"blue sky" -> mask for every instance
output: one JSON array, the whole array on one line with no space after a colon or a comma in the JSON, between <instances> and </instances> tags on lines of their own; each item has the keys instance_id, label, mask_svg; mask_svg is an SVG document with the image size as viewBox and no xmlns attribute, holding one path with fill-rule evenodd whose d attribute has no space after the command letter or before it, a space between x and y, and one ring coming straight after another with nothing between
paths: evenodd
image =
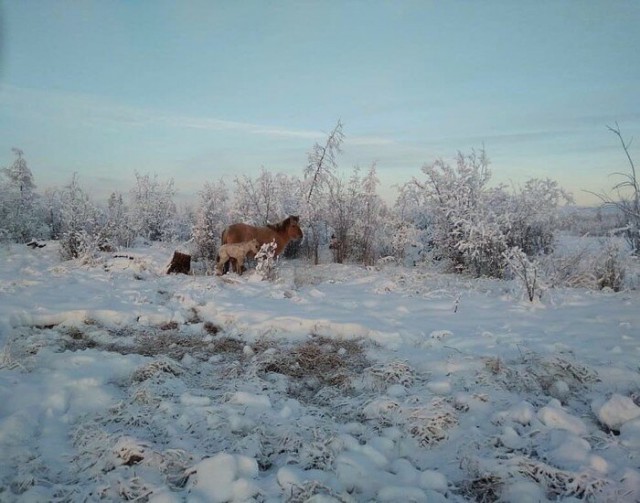
<instances>
[{"instance_id":1,"label":"blue sky","mask_svg":"<svg viewBox=\"0 0 640 503\"><path fill-rule=\"evenodd\" d=\"M441 157L447 159L484 145L490 158L494 181L517 185L534 176L555 178L582 203L595 202L584 190L600 191L613 185L609 173L628 169L617 139L605 127L617 121L626 137L640 136L640 2L636 1L313 1L57 1L6 0L0 3L2 51L0 55L0 167L12 163L11 147L22 148L40 188L65 185L76 171L82 184L98 197L133 187L135 170L174 178L183 198L195 193L204 181L259 173L260 168L302 175L308 152L341 118L346 137L339 167L346 172L375 162L385 193L392 200L391 186L420 175L420 166ZM630 152L640 162L636 142Z\"/></svg>"}]
</instances>

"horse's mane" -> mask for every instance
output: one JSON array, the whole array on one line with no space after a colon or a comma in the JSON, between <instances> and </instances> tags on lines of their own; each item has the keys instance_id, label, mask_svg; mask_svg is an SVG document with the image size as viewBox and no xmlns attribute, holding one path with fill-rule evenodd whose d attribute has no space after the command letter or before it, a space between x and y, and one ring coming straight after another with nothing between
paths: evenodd
<instances>
[{"instance_id":1,"label":"horse's mane","mask_svg":"<svg viewBox=\"0 0 640 503\"><path fill-rule=\"evenodd\" d=\"M290 225L292 220L291 216L288 217L280 222L272 224L268 224L265 226L276 232L281 232L286 230Z\"/></svg>"}]
</instances>

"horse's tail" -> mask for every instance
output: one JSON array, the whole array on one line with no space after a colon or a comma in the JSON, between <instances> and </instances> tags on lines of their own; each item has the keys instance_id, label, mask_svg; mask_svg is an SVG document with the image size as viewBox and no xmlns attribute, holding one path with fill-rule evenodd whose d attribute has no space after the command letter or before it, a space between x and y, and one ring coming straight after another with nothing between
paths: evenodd
<instances>
[{"instance_id":1,"label":"horse's tail","mask_svg":"<svg viewBox=\"0 0 640 503\"><path fill-rule=\"evenodd\" d=\"M226 238L226 236L228 228L224 229L221 235L221 244L225 244Z\"/></svg>"}]
</instances>

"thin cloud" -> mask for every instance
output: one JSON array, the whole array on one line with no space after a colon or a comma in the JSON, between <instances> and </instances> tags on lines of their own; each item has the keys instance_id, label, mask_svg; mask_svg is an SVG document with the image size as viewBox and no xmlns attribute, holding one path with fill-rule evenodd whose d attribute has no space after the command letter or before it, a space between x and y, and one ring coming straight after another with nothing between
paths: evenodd
<instances>
[{"instance_id":1,"label":"thin cloud","mask_svg":"<svg viewBox=\"0 0 640 503\"><path fill-rule=\"evenodd\" d=\"M55 91L28 89L4 85L0 94L0 104L7 110L12 110L17 114L26 114L46 120L59 120L79 122L92 127L109 127L125 125L131 127L142 127L158 126L174 128L219 131L233 131L265 136L314 140L321 140L326 135L319 131L289 129L260 124L255 124L207 117L172 115L155 110L123 105L103 98L89 95L67 93Z\"/></svg>"}]
</instances>

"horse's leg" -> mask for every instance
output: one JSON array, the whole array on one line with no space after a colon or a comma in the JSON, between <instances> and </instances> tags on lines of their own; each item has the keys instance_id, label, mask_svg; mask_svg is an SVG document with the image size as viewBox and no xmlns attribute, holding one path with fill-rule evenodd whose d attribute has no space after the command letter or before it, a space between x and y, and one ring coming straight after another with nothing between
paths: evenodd
<instances>
[{"instance_id":1,"label":"horse's leg","mask_svg":"<svg viewBox=\"0 0 640 503\"><path fill-rule=\"evenodd\" d=\"M244 261L242 257L241 257L237 259L236 268L237 266L237 273L238 275L242 275L243 271L243 265Z\"/></svg>"},{"instance_id":2,"label":"horse's leg","mask_svg":"<svg viewBox=\"0 0 640 503\"><path fill-rule=\"evenodd\" d=\"M219 253L216 256L216 265L215 267L216 275L222 275L223 273L224 266L226 265L226 261L222 261L222 259Z\"/></svg>"}]
</instances>

